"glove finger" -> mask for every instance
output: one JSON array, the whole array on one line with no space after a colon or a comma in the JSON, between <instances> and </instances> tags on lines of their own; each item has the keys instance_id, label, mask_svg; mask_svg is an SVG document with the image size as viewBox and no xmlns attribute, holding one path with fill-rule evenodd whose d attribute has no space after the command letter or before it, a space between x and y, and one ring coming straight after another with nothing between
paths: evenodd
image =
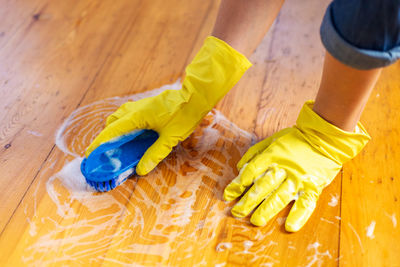
<instances>
[{"instance_id":1,"label":"glove finger","mask_svg":"<svg viewBox=\"0 0 400 267\"><path fill-rule=\"evenodd\" d=\"M142 176L147 174L155 168L171 151L173 147L177 145L179 141L178 139L165 136L161 135L155 142L152 146L150 146L142 157L138 164L136 168L136 173Z\"/></svg>"},{"instance_id":2,"label":"glove finger","mask_svg":"<svg viewBox=\"0 0 400 267\"><path fill-rule=\"evenodd\" d=\"M240 160L237 165L237 169L240 170L244 165L250 161L257 155L264 151L271 143L281 136L287 133L291 130L290 128L286 128L265 139L261 141L250 147Z\"/></svg>"},{"instance_id":3,"label":"glove finger","mask_svg":"<svg viewBox=\"0 0 400 267\"><path fill-rule=\"evenodd\" d=\"M118 137L131 132L137 129L143 129L147 128L147 123L138 116L135 118L126 119L122 118L114 122L113 124L106 127L100 132L88 147L85 152L85 156L88 157L92 151L102 144L111 140Z\"/></svg>"},{"instance_id":4,"label":"glove finger","mask_svg":"<svg viewBox=\"0 0 400 267\"><path fill-rule=\"evenodd\" d=\"M268 138L263 140L255 144L248 149L237 164L237 168L238 170L242 169L243 166L250 161L257 155L266 149L271 142L269 140L271 137Z\"/></svg>"},{"instance_id":5,"label":"glove finger","mask_svg":"<svg viewBox=\"0 0 400 267\"><path fill-rule=\"evenodd\" d=\"M257 226L263 226L273 217L292 201L297 192L297 186L295 181L290 178L288 178L280 185L278 189L274 192L265 200L261 204L256 210L251 217L250 220L251 223Z\"/></svg>"},{"instance_id":6,"label":"glove finger","mask_svg":"<svg viewBox=\"0 0 400 267\"><path fill-rule=\"evenodd\" d=\"M240 171L239 175L228 184L224 191L224 195L223 196L225 201L232 201L238 197L244 192L246 188L252 184L255 179L261 175L267 170L269 165L270 165L268 160L264 155L260 154L255 157L252 161L244 166Z\"/></svg>"},{"instance_id":7,"label":"glove finger","mask_svg":"<svg viewBox=\"0 0 400 267\"><path fill-rule=\"evenodd\" d=\"M106 122L106 126L110 125L111 124L117 120L129 114L132 114L130 115L131 117L133 113L138 113L143 112L143 108L150 106L154 103L155 97L149 97L141 99L134 101L129 101L123 104L113 113L107 117Z\"/></svg>"},{"instance_id":8,"label":"glove finger","mask_svg":"<svg viewBox=\"0 0 400 267\"><path fill-rule=\"evenodd\" d=\"M291 232L295 232L301 229L308 220L313 212L316 206L317 201L319 196L318 193L311 190L303 192L295 202L288 216L286 221L285 226L286 231Z\"/></svg>"},{"instance_id":9,"label":"glove finger","mask_svg":"<svg viewBox=\"0 0 400 267\"><path fill-rule=\"evenodd\" d=\"M136 109L134 107L136 102L127 102L123 104L116 110L116 111L107 117L106 122L106 126L107 126L114 122L120 118L121 118L132 111Z\"/></svg>"},{"instance_id":10,"label":"glove finger","mask_svg":"<svg viewBox=\"0 0 400 267\"><path fill-rule=\"evenodd\" d=\"M245 195L241 199L231 210L232 214L236 217L242 217L246 216L260 203L276 188L282 183L286 177L286 173L284 169L277 168L276 164L270 167L265 175L255 180L253 185Z\"/></svg>"}]
</instances>

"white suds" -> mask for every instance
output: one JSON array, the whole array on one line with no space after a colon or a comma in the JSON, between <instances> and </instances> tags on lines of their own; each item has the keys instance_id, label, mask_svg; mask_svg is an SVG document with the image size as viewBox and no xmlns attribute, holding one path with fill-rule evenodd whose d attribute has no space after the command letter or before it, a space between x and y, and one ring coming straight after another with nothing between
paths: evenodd
<instances>
[{"instance_id":1,"label":"white suds","mask_svg":"<svg viewBox=\"0 0 400 267\"><path fill-rule=\"evenodd\" d=\"M321 216L320 220L331 224L335 224L335 223L326 219L322 217Z\"/></svg>"},{"instance_id":2,"label":"white suds","mask_svg":"<svg viewBox=\"0 0 400 267\"><path fill-rule=\"evenodd\" d=\"M181 144L174 148L174 158L164 160L161 168L157 168L142 181L130 179L114 190L104 193L94 192L87 184L80 170L83 152L94 137L101 131L105 118L124 102L131 100L138 100L138 95L128 97L107 99L85 106L73 112L57 133L57 146L65 153L75 157L72 161L66 163L62 169L46 181L47 192L55 205L58 216L73 220L73 224L60 224L52 217L41 218L42 224L51 222L46 233L41 232L41 238L29 248L31 253L40 255L45 252L55 254L59 248L57 239L58 233L66 231L75 231L84 233L64 237L62 246L87 247L99 249L94 259L112 262L116 259L110 257L104 258L102 251L107 251L108 245L116 236L128 240L133 231L139 231L139 238L154 238L170 240L169 242L146 245L129 240L124 248L118 251L122 254L142 253L147 250L149 254L165 250L166 245L179 244L184 240L200 244L202 249L206 249L209 243L218 238L215 230L227 215L223 212L231 207L222 204L222 189L214 186L227 184L234 176L236 170L230 161L236 161L243 155L255 137L234 125L215 109L204 118L204 125L200 126L188 139L190 145ZM40 265L62 263L67 260L78 260L87 256L84 248L78 256L68 254L63 258L52 259L45 262L36 260L29 255L23 259L25 263ZM202 207L196 205L200 192L209 192L218 196L207 198L207 207L213 212L204 220L198 220ZM187 253L180 248L173 250L169 256L160 256L166 260L170 257L188 258L193 256L192 246L188 245L189 249ZM120 163L112 160L118 151L107 154L110 161L108 169L120 169ZM245 249L239 253L255 255L263 252L259 249L250 252L251 240L244 243ZM177 238L190 222L200 226L193 231L189 232L183 237ZM217 245L216 250L222 251L232 249L232 243L225 242ZM173 175L178 176L187 167L184 179L172 180ZM150 224L155 225L149 233L139 230ZM133 170L129 170L118 177L122 180L131 174ZM260 230L255 235L262 239L267 234ZM154 212L154 216L149 219L142 211ZM121 220L131 223L126 227L119 227ZM207 231L211 234L204 237L198 233ZM110 229L116 229L109 235L103 235ZM221 152L215 156L211 151ZM244 225L233 225L235 229ZM99 236L102 245L98 246ZM135 184L133 194L131 187ZM248 227L240 230L246 232ZM38 224L37 229L44 226ZM165 175L164 170L171 174ZM232 155L229 151L235 151Z\"/></svg>"},{"instance_id":3,"label":"white suds","mask_svg":"<svg viewBox=\"0 0 400 267\"><path fill-rule=\"evenodd\" d=\"M274 241L270 240L268 244L267 243L266 247L272 246L274 246L278 245L278 243Z\"/></svg>"},{"instance_id":4,"label":"white suds","mask_svg":"<svg viewBox=\"0 0 400 267\"><path fill-rule=\"evenodd\" d=\"M323 257L327 256L330 260L332 257L328 249L324 252L320 252L318 248L322 245L318 242L314 242L316 243L309 244L307 248L309 250L314 250L314 254L311 256L307 256L307 260L309 260L309 261L306 266L307 267L315 266L313 265L315 264L318 266L322 266L323 261Z\"/></svg>"},{"instance_id":5,"label":"white suds","mask_svg":"<svg viewBox=\"0 0 400 267\"><path fill-rule=\"evenodd\" d=\"M120 185L121 184L122 184L124 180L132 174L133 174L134 170L133 168L131 169L129 169L119 175L118 178L117 178L115 183Z\"/></svg>"},{"instance_id":6,"label":"white suds","mask_svg":"<svg viewBox=\"0 0 400 267\"><path fill-rule=\"evenodd\" d=\"M366 228L366 236L370 238L370 239L374 239L375 238L374 233L376 222L374 221L372 221L370 225Z\"/></svg>"},{"instance_id":7,"label":"white suds","mask_svg":"<svg viewBox=\"0 0 400 267\"><path fill-rule=\"evenodd\" d=\"M95 192L95 190L88 185L85 178L81 172L80 167L83 158L78 157L73 160L65 165L61 171L57 173L57 175L64 186L72 192L76 193L80 193ZM48 188L48 193L53 191ZM48 182L47 185L51 185Z\"/></svg>"},{"instance_id":8,"label":"white suds","mask_svg":"<svg viewBox=\"0 0 400 267\"><path fill-rule=\"evenodd\" d=\"M37 137L40 137L44 135L40 133L35 131L29 130L27 130L27 133Z\"/></svg>"},{"instance_id":9,"label":"white suds","mask_svg":"<svg viewBox=\"0 0 400 267\"><path fill-rule=\"evenodd\" d=\"M334 194L336 195L330 195L332 196L330 202L327 204L332 207L333 207L337 206L338 202L338 198L339 198L338 194Z\"/></svg>"},{"instance_id":10,"label":"white suds","mask_svg":"<svg viewBox=\"0 0 400 267\"><path fill-rule=\"evenodd\" d=\"M385 212L385 215L391 219L394 229L395 228L397 227L397 220L396 215L395 213L391 214L391 215Z\"/></svg>"},{"instance_id":11,"label":"white suds","mask_svg":"<svg viewBox=\"0 0 400 267\"><path fill-rule=\"evenodd\" d=\"M37 233L37 228L35 222L31 221L28 217L27 220L29 224L29 232L30 236L35 236Z\"/></svg>"},{"instance_id":12,"label":"white suds","mask_svg":"<svg viewBox=\"0 0 400 267\"><path fill-rule=\"evenodd\" d=\"M243 253L247 254L251 252L247 251L252 247L254 243L252 241L246 240L245 242L244 240L243 246L244 244L244 249Z\"/></svg>"},{"instance_id":13,"label":"white suds","mask_svg":"<svg viewBox=\"0 0 400 267\"><path fill-rule=\"evenodd\" d=\"M221 252L226 250L227 248L228 250L232 248L232 243L226 242L221 242L223 243L219 243L216 247L216 251Z\"/></svg>"},{"instance_id":14,"label":"white suds","mask_svg":"<svg viewBox=\"0 0 400 267\"><path fill-rule=\"evenodd\" d=\"M122 164L120 159L119 158L120 154L122 153L121 149L116 148L116 149L109 150L104 153L105 155L108 159L113 168L112 172L116 172L120 170Z\"/></svg>"},{"instance_id":15,"label":"white suds","mask_svg":"<svg viewBox=\"0 0 400 267\"><path fill-rule=\"evenodd\" d=\"M205 257L194 257L194 253L210 250L220 252L231 253L238 257L245 257L261 266L279 266L279 258L283 256L280 251L277 258L278 243L267 238L278 230L276 224L270 229L249 227L247 217L228 225L236 233L240 232L245 236L252 236L253 240L266 240L259 247L249 240L242 243L219 242L218 230L227 223L227 212L231 207L222 201L223 188L237 175L235 164L248 149L255 136L239 128L227 119L218 110L212 110L186 142L180 143L164 161L146 177L128 180L122 185L111 191L103 193L96 192L87 185L80 171L80 166L84 152L95 136L103 129L106 118L124 103L156 95L167 89L180 89L182 85L178 82L152 91L134 95L104 99L81 107L73 112L63 123L56 135L56 147L67 155L62 156L56 152L56 160L43 167L50 171L41 179L46 186L50 206L39 205L37 213L32 206L33 213L26 241L27 245L22 260L28 266L67 265L72 262L88 262L95 266L102 263L125 266L141 266L131 254L141 254L159 257L161 266L173 259L181 261L188 258L194 259L192 266L221 266L229 265L216 258L208 262ZM328 253L317 250L309 260L319 264L327 262ZM118 169L119 163L114 161L109 169ZM125 179L132 170L120 175L119 179ZM111 248L118 252L116 258L114 253L108 253ZM204 213L205 207L208 213L206 217L198 216ZM288 249L296 249L289 241ZM265 254L267 246L271 251L270 255ZM218 244L215 248L209 244ZM194 227L187 227L188 223Z\"/></svg>"},{"instance_id":16,"label":"white suds","mask_svg":"<svg viewBox=\"0 0 400 267\"><path fill-rule=\"evenodd\" d=\"M348 225L355 235L359 243L362 253L364 253L364 251L362 243L360 237L357 232L352 225L348 222Z\"/></svg>"},{"instance_id":17,"label":"white suds","mask_svg":"<svg viewBox=\"0 0 400 267\"><path fill-rule=\"evenodd\" d=\"M245 249L250 249L248 248L252 247L253 244L255 244L251 241L247 240L248 241L244 241L244 245Z\"/></svg>"},{"instance_id":18,"label":"white suds","mask_svg":"<svg viewBox=\"0 0 400 267\"><path fill-rule=\"evenodd\" d=\"M278 217L276 220L279 225L282 226L285 222L287 218L288 217Z\"/></svg>"}]
</instances>

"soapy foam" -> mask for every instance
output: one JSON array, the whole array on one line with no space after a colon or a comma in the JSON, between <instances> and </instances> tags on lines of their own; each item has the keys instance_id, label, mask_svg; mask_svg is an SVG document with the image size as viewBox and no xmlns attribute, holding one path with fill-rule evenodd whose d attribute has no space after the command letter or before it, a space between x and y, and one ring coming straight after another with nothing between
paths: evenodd
<instances>
[{"instance_id":1,"label":"soapy foam","mask_svg":"<svg viewBox=\"0 0 400 267\"><path fill-rule=\"evenodd\" d=\"M337 225L335 223L322 217L321 216L320 220L326 222L330 224Z\"/></svg>"},{"instance_id":2,"label":"soapy foam","mask_svg":"<svg viewBox=\"0 0 400 267\"><path fill-rule=\"evenodd\" d=\"M288 217L278 217L276 220L279 225L282 226L285 222L287 218Z\"/></svg>"},{"instance_id":3,"label":"soapy foam","mask_svg":"<svg viewBox=\"0 0 400 267\"><path fill-rule=\"evenodd\" d=\"M223 243L219 243L216 247L216 251L220 252L224 251L228 249L228 250L232 248L232 244L228 242L221 242Z\"/></svg>"},{"instance_id":4,"label":"soapy foam","mask_svg":"<svg viewBox=\"0 0 400 267\"><path fill-rule=\"evenodd\" d=\"M207 259L196 256L198 251L205 251L211 248L210 244L220 239L217 229L226 224L233 203L225 203L222 199L223 188L237 175L236 163L254 141L254 136L244 131L229 121L219 112L215 110L209 113L193 134L184 142L177 146L167 158L151 173L144 177L132 177L112 191L104 193L95 192L86 182L80 171L80 166L85 149L104 126L105 119L123 103L156 95L167 89L175 90L181 88L179 82L140 94L123 97L116 97L98 101L75 110L64 122L56 133L56 145L66 156L64 167L57 173L46 179L46 191L54 204L56 212L47 216L37 217L35 201L34 206L35 212L31 219L29 232L32 237L22 259L25 264L34 266L54 264L62 265L71 262L96 264L105 263L120 265L148 266L153 264L142 262L136 262L137 257L131 255L142 255L153 257L159 266L169 265L172 258L176 264L190 258L194 266L217 264L216 258ZM260 246L249 240L241 243L221 242L212 248L219 252L227 250L236 255L251 254L252 263L263 259L261 266L272 266L280 261L265 252L267 247L277 248L278 242L265 239L276 229L250 228L247 217L230 221L230 227L244 236L253 236L255 240L264 240L264 244ZM113 159L113 153L109 153L109 158L115 170L121 165ZM120 181L126 179L134 170L129 170L119 176ZM49 171L56 166L57 159L49 164ZM209 212L204 218L204 210ZM61 245L59 235L63 236ZM163 250L169 252L160 254Z\"/></svg>"},{"instance_id":5,"label":"soapy foam","mask_svg":"<svg viewBox=\"0 0 400 267\"><path fill-rule=\"evenodd\" d=\"M361 252L364 253L364 249L362 244L361 239L359 235L352 225L349 223L348 224L348 225L355 235L357 239L361 249Z\"/></svg>"},{"instance_id":6,"label":"soapy foam","mask_svg":"<svg viewBox=\"0 0 400 267\"><path fill-rule=\"evenodd\" d=\"M66 154L70 155L74 158L65 164L62 170L48 179L46 186L48 194L57 208L57 214L64 219L74 219L82 217L82 209L100 215L89 219L82 218L69 225L64 225L50 218L54 225L53 229L49 229L47 234L42 234L38 240L28 248L28 252L24 259L27 264L45 264L57 262L62 264L64 260L78 260L85 257L89 252L90 236L94 240L92 246L105 253L115 238L128 237L135 227L141 229L152 228L141 233L139 239L147 239L150 244L136 243L132 240L132 244L119 248L119 253L125 255L147 251L162 251L176 243L176 250L169 255L173 258L177 253L183 254L178 241L188 241L193 244L207 246L208 242L216 238L214 229L216 229L231 208L227 205L222 205L221 193L224 186L236 175L235 164L252 142L254 137L231 123L218 111L212 111L194 134L186 141L174 149L170 156L154 171L140 182L137 177L128 180L122 185L107 193L97 193L87 185L80 171L80 166L84 150L101 129L107 116L123 103L130 100L135 100L157 94L166 89L178 89L178 83L144 94L99 101L74 111L60 128L56 135L56 145ZM64 231L77 231L84 228L90 229L83 234L64 237L65 246L86 247L78 254L69 254L67 249L65 258L53 258L52 261L37 260L44 251L51 255L57 248L56 235ZM204 207L214 214L198 221L196 229L184 235L185 227L196 219ZM107 155L115 170L121 165L114 160L115 152ZM114 260L99 254L90 261L97 262ZM129 228L117 228L121 221L129 222ZM202 242L198 242L200 233L210 232ZM118 178L124 180L133 170L129 170ZM103 233L115 227L117 232L109 235ZM146 211L156 212L152 217L145 215ZM194 246L188 252L184 257L192 256ZM178 174L183 174L185 179L177 179ZM99 240L97 236L101 236L101 247L97 244ZM162 261L168 260L169 256L165 255ZM76 204L80 206L79 210L74 209ZM126 259L129 264L133 259ZM135 184L135 191L131 193Z\"/></svg>"},{"instance_id":7,"label":"soapy foam","mask_svg":"<svg viewBox=\"0 0 400 267\"><path fill-rule=\"evenodd\" d=\"M44 135L40 133L35 131L29 130L27 130L27 133L37 137L40 137Z\"/></svg>"},{"instance_id":8,"label":"soapy foam","mask_svg":"<svg viewBox=\"0 0 400 267\"><path fill-rule=\"evenodd\" d=\"M374 233L376 222L374 221L372 221L370 225L366 228L366 236L370 238L370 239L374 239L375 238Z\"/></svg>"},{"instance_id":9,"label":"soapy foam","mask_svg":"<svg viewBox=\"0 0 400 267\"><path fill-rule=\"evenodd\" d=\"M119 171L122 165L121 161L118 157L120 156L122 152L121 149L113 149L105 152L104 154L108 159L113 168L112 172L116 172Z\"/></svg>"},{"instance_id":10,"label":"soapy foam","mask_svg":"<svg viewBox=\"0 0 400 267\"><path fill-rule=\"evenodd\" d=\"M324 257L328 257L330 260L332 257L328 249L324 252L320 252L318 248L322 246L321 245L319 242L315 242L315 243L308 245L307 249L309 250L313 250L314 252L315 253L311 256L309 256L306 258L310 260L306 266L307 267L316 266L322 266Z\"/></svg>"},{"instance_id":11,"label":"soapy foam","mask_svg":"<svg viewBox=\"0 0 400 267\"><path fill-rule=\"evenodd\" d=\"M329 203L327 204L332 207L333 207L337 206L338 202L338 198L339 198L338 194L334 194L336 195L331 195L331 199Z\"/></svg>"},{"instance_id":12,"label":"soapy foam","mask_svg":"<svg viewBox=\"0 0 400 267\"><path fill-rule=\"evenodd\" d=\"M249 240L247 240L243 242L244 249L243 252L245 254L252 254L252 252L249 252L249 250L254 244L255 243Z\"/></svg>"},{"instance_id":13,"label":"soapy foam","mask_svg":"<svg viewBox=\"0 0 400 267\"><path fill-rule=\"evenodd\" d=\"M395 213L391 214L391 215L386 212L385 211L385 215L392 221L393 227L394 228L398 227L397 226L397 220L396 215Z\"/></svg>"}]
</instances>

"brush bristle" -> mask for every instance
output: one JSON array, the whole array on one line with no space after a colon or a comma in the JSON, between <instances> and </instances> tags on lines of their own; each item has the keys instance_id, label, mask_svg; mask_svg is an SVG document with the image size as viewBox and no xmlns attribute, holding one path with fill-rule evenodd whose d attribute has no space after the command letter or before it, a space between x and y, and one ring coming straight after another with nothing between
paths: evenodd
<instances>
[{"instance_id":1,"label":"brush bristle","mask_svg":"<svg viewBox=\"0 0 400 267\"><path fill-rule=\"evenodd\" d=\"M117 183L117 179L114 179L102 182L98 182L86 179L87 183L97 191L101 192L105 192L109 191L113 189L124 182L127 179L122 180Z\"/></svg>"}]
</instances>

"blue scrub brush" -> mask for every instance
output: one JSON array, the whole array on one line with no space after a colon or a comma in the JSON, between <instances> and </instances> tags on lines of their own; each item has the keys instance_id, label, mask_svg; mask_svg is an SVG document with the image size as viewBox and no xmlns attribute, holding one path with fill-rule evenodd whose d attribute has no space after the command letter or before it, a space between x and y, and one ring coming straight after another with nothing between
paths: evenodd
<instances>
[{"instance_id":1,"label":"blue scrub brush","mask_svg":"<svg viewBox=\"0 0 400 267\"><path fill-rule=\"evenodd\" d=\"M85 178L88 184L98 191L105 192L113 189L125 181L130 176L135 173L135 168L141 158L145 152L158 138L158 133L152 130L138 130L108 142L102 144L98 147L86 158L84 158L81 164L81 171Z\"/></svg>"}]
</instances>

